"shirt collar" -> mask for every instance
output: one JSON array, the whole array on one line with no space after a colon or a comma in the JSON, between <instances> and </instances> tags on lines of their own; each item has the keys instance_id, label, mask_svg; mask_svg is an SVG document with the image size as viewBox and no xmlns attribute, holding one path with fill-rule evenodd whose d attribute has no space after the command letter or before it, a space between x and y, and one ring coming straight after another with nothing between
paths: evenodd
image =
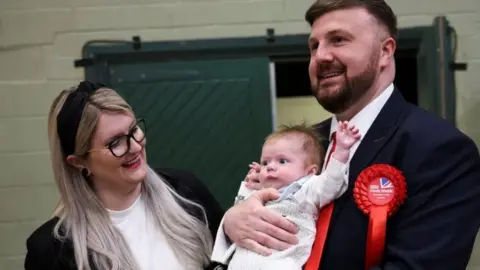
<instances>
[{"instance_id":1,"label":"shirt collar","mask_svg":"<svg viewBox=\"0 0 480 270\"><path fill-rule=\"evenodd\" d=\"M278 190L280 194L280 197L275 201L280 201L286 198L288 195L293 194L301 188L302 186L312 175L307 175L298 180L295 181L286 186L279 189Z\"/></svg>"},{"instance_id":2,"label":"shirt collar","mask_svg":"<svg viewBox=\"0 0 480 270\"><path fill-rule=\"evenodd\" d=\"M351 119L349 122L357 127L361 136L363 138L387 101L393 92L394 87L392 82L381 94L372 101ZM330 139L333 133L337 130L338 126L338 121L335 115L333 115L332 118L330 130Z\"/></svg>"}]
</instances>

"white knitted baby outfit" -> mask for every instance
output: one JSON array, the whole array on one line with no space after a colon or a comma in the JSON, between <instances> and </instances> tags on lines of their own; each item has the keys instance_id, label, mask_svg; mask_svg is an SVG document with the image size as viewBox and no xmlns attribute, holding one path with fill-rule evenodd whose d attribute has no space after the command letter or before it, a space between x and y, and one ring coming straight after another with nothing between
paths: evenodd
<instances>
[{"instance_id":1,"label":"white knitted baby outfit","mask_svg":"<svg viewBox=\"0 0 480 270\"><path fill-rule=\"evenodd\" d=\"M347 165L340 162L332 157L325 171L319 175L309 175L279 190L281 196L276 200L267 203L266 207L275 211L281 214L290 220L297 226L299 243L283 251L273 251L272 255L268 256L263 256L252 251L239 247L234 244L228 249L226 256L231 257L228 267L229 270L301 270L309 257L316 233L316 223L318 216L319 210L343 194L348 186L347 169ZM236 203L240 202L250 196L252 192L244 186L245 182L242 183L236 198Z\"/></svg>"}]
</instances>

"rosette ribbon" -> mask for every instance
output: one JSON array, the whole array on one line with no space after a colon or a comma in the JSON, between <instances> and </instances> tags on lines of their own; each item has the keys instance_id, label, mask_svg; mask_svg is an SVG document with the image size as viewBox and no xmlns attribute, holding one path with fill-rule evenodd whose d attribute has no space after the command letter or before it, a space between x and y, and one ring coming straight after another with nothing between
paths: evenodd
<instances>
[{"instance_id":1,"label":"rosette ribbon","mask_svg":"<svg viewBox=\"0 0 480 270\"><path fill-rule=\"evenodd\" d=\"M380 264L385 246L385 242L387 225L387 219L393 215L403 203L407 196L407 190L405 178L401 171L392 166L385 164L375 164L364 169L358 176L354 186L353 195L356 203L358 207L365 215L369 216L369 222L367 235L365 269L369 269L374 266Z\"/></svg>"}]
</instances>

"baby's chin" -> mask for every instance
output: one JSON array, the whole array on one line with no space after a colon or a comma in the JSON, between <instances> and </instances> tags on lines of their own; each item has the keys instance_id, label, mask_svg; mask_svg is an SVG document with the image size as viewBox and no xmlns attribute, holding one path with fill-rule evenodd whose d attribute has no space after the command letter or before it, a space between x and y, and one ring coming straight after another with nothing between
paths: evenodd
<instances>
[{"instance_id":1,"label":"baby's chin","mask_svg":"<svg viewBox=\"0 0 480 270\"><path fill-rule=\"evenodd\" d=\"M272 188L277 190L282 188L286 187L291 184L291 182L287 183L286 183L282 181L281 182L277 180L273 181L269 181L267 180L261 184L262 188Z\"/></svg>"}]
</instances>

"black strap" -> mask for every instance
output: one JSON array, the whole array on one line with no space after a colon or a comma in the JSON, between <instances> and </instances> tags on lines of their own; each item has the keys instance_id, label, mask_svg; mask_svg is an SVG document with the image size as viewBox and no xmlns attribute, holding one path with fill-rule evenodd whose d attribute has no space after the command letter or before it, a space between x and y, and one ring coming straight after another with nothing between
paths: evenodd
<instances>
[{"instance_id":1,"label":"black strap","mask_svg":"<svg viewBox=\"0 0 480 270\"><path fill-rule=\"evenodd\" d=\"M209 265L204 268L204 270L225 270L229 267L228 266L221 263L215 262L216 261L211 261Z\"/></svg>"}]
</instances>

